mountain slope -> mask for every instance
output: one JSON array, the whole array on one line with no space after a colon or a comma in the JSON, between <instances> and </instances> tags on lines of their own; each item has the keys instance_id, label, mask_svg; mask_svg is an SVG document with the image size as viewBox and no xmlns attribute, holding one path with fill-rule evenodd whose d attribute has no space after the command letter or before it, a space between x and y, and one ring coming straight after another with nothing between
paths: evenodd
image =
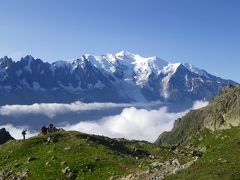
<instances>
[{"instance_id":1,"label":"mountain slope","mask_svg":"<svg viewBox=\"0 0 240 180\"><path fill-rule=\"evenodd\" d=\"M239 118L240 110L240 87L229 87L231 88L226 88L221 91L219 95L214 98L210 101L209 105L200 109L192 111L187 114L183 117L175 121L174 128L169 132L165 132L160 135L156 142L158 144L178 144L185 143L191 138L193 133L205 129L205 128L214 131L225 129L228 129L232 127L236 127L240 125L240 116Z\"/></svg>"},{"instance_id":2,"label":"mountain slope","mask_svg":"<svg viewBox=\"0 0 240 180\"><path fill-rule=\"evenodd\" d=\"M118 179L131 173L136 173L146 171L153 166L157 167L160 162L171 161L177 158L177 162L182 164L188 161L192 160L192 158L184 155L176 155L169 147L159 147L150 143L142 141L130 141L123 139L111 139L106 137L84 134L77 132L57 132L51 134L41 135L28 139L25 141L16 141L7 143L1 146L0 151L0 179L14 179L18 178L23 179L95 179Z\"/></svg>"},{"instance_id":3,"label":"mountain slope","mask_svg":"<svg viewBox=\"0 0 240 180\"><path fill-rule=\"evenodd\" d=\"M175 122L174 127L170 132L165 132L161 134L155 143L161 146L164 144L171 145L175 145L177 153L184 153L183 149L188 149L193 154L199 154L200 158L192 164L189 168L167 177L165 179L239 179L240 157L239 159L240 147L239 149L240 139L240 87L230 87L222 90L219 95L215 97L210 101L209 105L203 108L189 112L189 113Z\"/></svg>"},{"instance_id":4,"label":"mountain slope","mask_svg":"<svg viewBox=\"0 0 240 180\"><path fill-rule=\"evenodd\" d=\"M240 175L239 171L240 167L240 155L239 157L240 150L239 145L240 147L240 127L234 127L234 128L218 131L213 132L209 130L205 130L193 135L190 144L189 149L198 149L204 152L202 156L191 166L187 169L165 178L166 179L173 179L171 180L180 179L235 179L239 179Z\"/></svg>"},{"instance_id":5,"label":"mountain slope","mask_svg":"<svg viewBox=\"0 0 240 180\"><path fill-rule=\"evenodd\" d=\"M153 57L145 58L139 55L124 51L114 55L110 54L100 56L84 55L78 59L70 61L58 61L50 64L39 59L35 59L31 56L27 56L18 61L14 62L11 58L5 57L0 59L0 92L1 104L26 104L40 102L62 102L66 103L78 100L84 101L123 102L155 101L156 100L178 102L184 101L189 102L196 100L209 99L214 96L224 87L230 85L238 84L229 80L225 80L214 76L189 64L175 63L176 64L169 63L157 57Z\"/></svg>"}]
</instances>

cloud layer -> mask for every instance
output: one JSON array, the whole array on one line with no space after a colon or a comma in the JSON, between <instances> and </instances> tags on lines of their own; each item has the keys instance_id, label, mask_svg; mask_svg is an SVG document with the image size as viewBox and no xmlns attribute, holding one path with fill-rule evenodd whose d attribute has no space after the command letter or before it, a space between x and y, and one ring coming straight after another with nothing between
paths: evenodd
<instances>
[{"instance_id":1,"label":"cloud layer","mask_svg":"<svg viewBox=\"0 0 240 180\"><path fill-rule=\"evenodd\" d=\"M69 125L63 128L70 130L74 130L83 132L91 134L95 134L102 135L110 137L119 138L135 139L140 140L145 140L150 142L154 142L160 134L164 131L169 131L173 126L174 121L179 118L185 115L189 110L193 109L197 109L205 106L209 103L201 101L196 101L191 109L187 110L183 112L173 113L168 112L167 107L162 107L157 110L138 109L134 107L126 108L118 115L113 116L105 117L98 121L93 121L81 122L77 124L73 125Z\"/></svg>"},{"instance_id":2,"label":"cloud layer","mask_svg":"<svg viewBox=\"0 0 240 180\"><path fill-rule=\"evenodd\" d=\"M100 103L88 103L77 102L69 104L36 104L23 106L21 105L16 105L4 106L0 107L0 115L10 115L33 114L44 114L49 117L53 117L59 114L68 112L72 112L88 110L98 110L111 108L118 107L125 107L120 114L112 116L107 116L95 121L82 121L76 124L70 125L68 124L62 127L66 130L74 130L86 133L93 134L102 135L115 138L123 138L130 139L145 140L150 142L154 142L159 135L164 131L169 131L173 126L174 121L179 118L185 115L189 110L193 109L197 109L206 106L209 102L200 101L196 101L191 109L181 112L174 113L168 111L167 107L162 107L158 109L154 110L149 110L141 108L132 107L128 104ZM18 139L22 139L21 131L24 129L28 129L27 138L37 134L37 132L32 131L28 130L32 127L15 127L9 124L0 127L6 128L14 138Z\"/></svg>"},{"instance_id":3,"label":"cloud layer","mask_svg":"<svg viewBox=\"0 0 240 180\"><path fill-rule=\"evenodd\" d=\"M84 111L89 110L100 110L112 108L121 107L125 107L129 106L129 104L125 104L107 103L85 103L79 101L72 103L68 104L52 103L45 103L37 104L37 103L30 105L9 105L1 106L0 109L0 115L11 115L16 116L30 114L42 114L47 116L50 118L52 118L58 114L62 114L70 112Z\"/></svg>"},{"instance_id":4,"label":"cloud layer","mask_svg":"<svg viewBox=\"0 0 240 180\"><path fill-rule=\"evenodd\" d=\"M137 109L134 107L129 107L131 108L126 108L118 115L113 116L105 117L98 121L93 121L81 122L77 124L64 127L62 127L68 130L74 130L92 134L104 135L105 136L117 138L123 138L132 139L145 140L153 142L161 132L172 129L171 128L174 120L184 115L187 112L173 113L169 113L165 107L157 110L153 110Z\"/></svg>"}]
</instances>

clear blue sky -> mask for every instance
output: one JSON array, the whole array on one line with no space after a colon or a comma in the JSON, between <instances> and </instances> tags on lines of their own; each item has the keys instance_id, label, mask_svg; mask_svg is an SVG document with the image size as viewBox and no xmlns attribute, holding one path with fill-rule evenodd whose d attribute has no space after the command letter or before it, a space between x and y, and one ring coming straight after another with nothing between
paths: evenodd
<instances>
[{"instance_id":1,"label":"clear blue sky","mask_svg":"<svg viewBox=\"0 0 240 180\"><path fill-rule=\"evenodd\" d=\"M211 73L225 78L229 78L240 82L240 0L120 0L13 0L2 0L0 3L0 56L8 55L13 57L17 57L29 54L50 62L61 59L65 60L79 57L82 53L96 54L115 53L121 50L126 50L146 56L153 56L155 55L172 62L178 61L191 63L196 66L205 69Z\"/></svg>"}]
</instances>

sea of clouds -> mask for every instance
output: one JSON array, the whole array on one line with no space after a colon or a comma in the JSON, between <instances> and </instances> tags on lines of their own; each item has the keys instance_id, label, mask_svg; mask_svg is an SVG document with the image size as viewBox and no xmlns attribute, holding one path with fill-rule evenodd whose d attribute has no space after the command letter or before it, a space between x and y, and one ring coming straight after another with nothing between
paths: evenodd
<instances>
[{"instance_id":1,"label":"sea of clouds","mask_svg":"<svg viewBox=\"0 0 240 180\"><path fill-rule=\"evenodd\" d=\"M124 107L120 113L120 114L108 116L103 117L98 120L85 121L81 121L75 124L66 124L61 127L66 130L74 130L90 134L102 135L115 138L121 138L141 140L145 140L150 142L154 142L160 134L164 131L169 131L173 126L173 124L176 119L181 117L191 110L200 108L206 106L209 102L201 101L196 101L191 108L181 112L169 112L168 107L161 107L157 109L146 109L142 106L131 104L103 103L90 103L76 102L68 104L64 104L52 103L46 104L20 105L8 105L0 107L0 115L10 116L18 116L24 114L43 114L51 118L57 115L71 112L75 112L89 110L102 110L112 108L120 107ZM27 137L35 136L38 132L31 130L31 127L26 126L16 127L11 124L7 124L5 125L1 125L0 128L5 127L15 139L22 139L21 132L24 129L28 129Z\"/></svg>"},{"instance_id":2,"label":"sea of clouds","mask_svg":"<svg viewBox=\"0 0 240 180\"><path fill-rule=\"evenodd\" d=\"M131 106L129 105L131 104L117 103L96 103L98 102L90 103L84 103L79 101L68 104L54 103L39 103L41 104L36 103L31 105L10 105L0 106L0 115L6 115L17 116L27 114L42 114L47 116L50 118L52 118L57 115L66 113L71 112L83 111L90 110L101 110L110 108L125 107Z\"/></svg>"}]
</instances>

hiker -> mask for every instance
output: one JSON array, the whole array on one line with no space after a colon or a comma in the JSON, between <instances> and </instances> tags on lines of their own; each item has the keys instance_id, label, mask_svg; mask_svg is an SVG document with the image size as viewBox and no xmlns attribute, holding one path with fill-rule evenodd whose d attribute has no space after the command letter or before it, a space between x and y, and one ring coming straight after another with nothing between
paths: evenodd
<instances>
[{"instance_id":1,"label":"hiker","mask_svg":"<svg viewBox=\"0 0 240 180\"><path fill-rule=\"evenodd\" d=\"M25 141L25 138L27 130L23 130L22 133L23 137L23 141Z\"/></svg>"},{"instance_id":2,"label":"hiker","mask_svg":"<svg viewBox=\"0 0 240 180\"><path fill-rule=\"evenodd\" d=\"M54 132L55 129L52 123L50 123L48 127L48 132Z\"/></svg>"},{"instance_id":3,"label":"hiker","mask_svg":"<svg viewBox=\"0 0 240 180\"><path fill-rule=\"evenodd\" d=\"M46 134L48 129L44 126L42 126L41 130L41 134L44 135Z\"/></svg>"}]
</instances>

